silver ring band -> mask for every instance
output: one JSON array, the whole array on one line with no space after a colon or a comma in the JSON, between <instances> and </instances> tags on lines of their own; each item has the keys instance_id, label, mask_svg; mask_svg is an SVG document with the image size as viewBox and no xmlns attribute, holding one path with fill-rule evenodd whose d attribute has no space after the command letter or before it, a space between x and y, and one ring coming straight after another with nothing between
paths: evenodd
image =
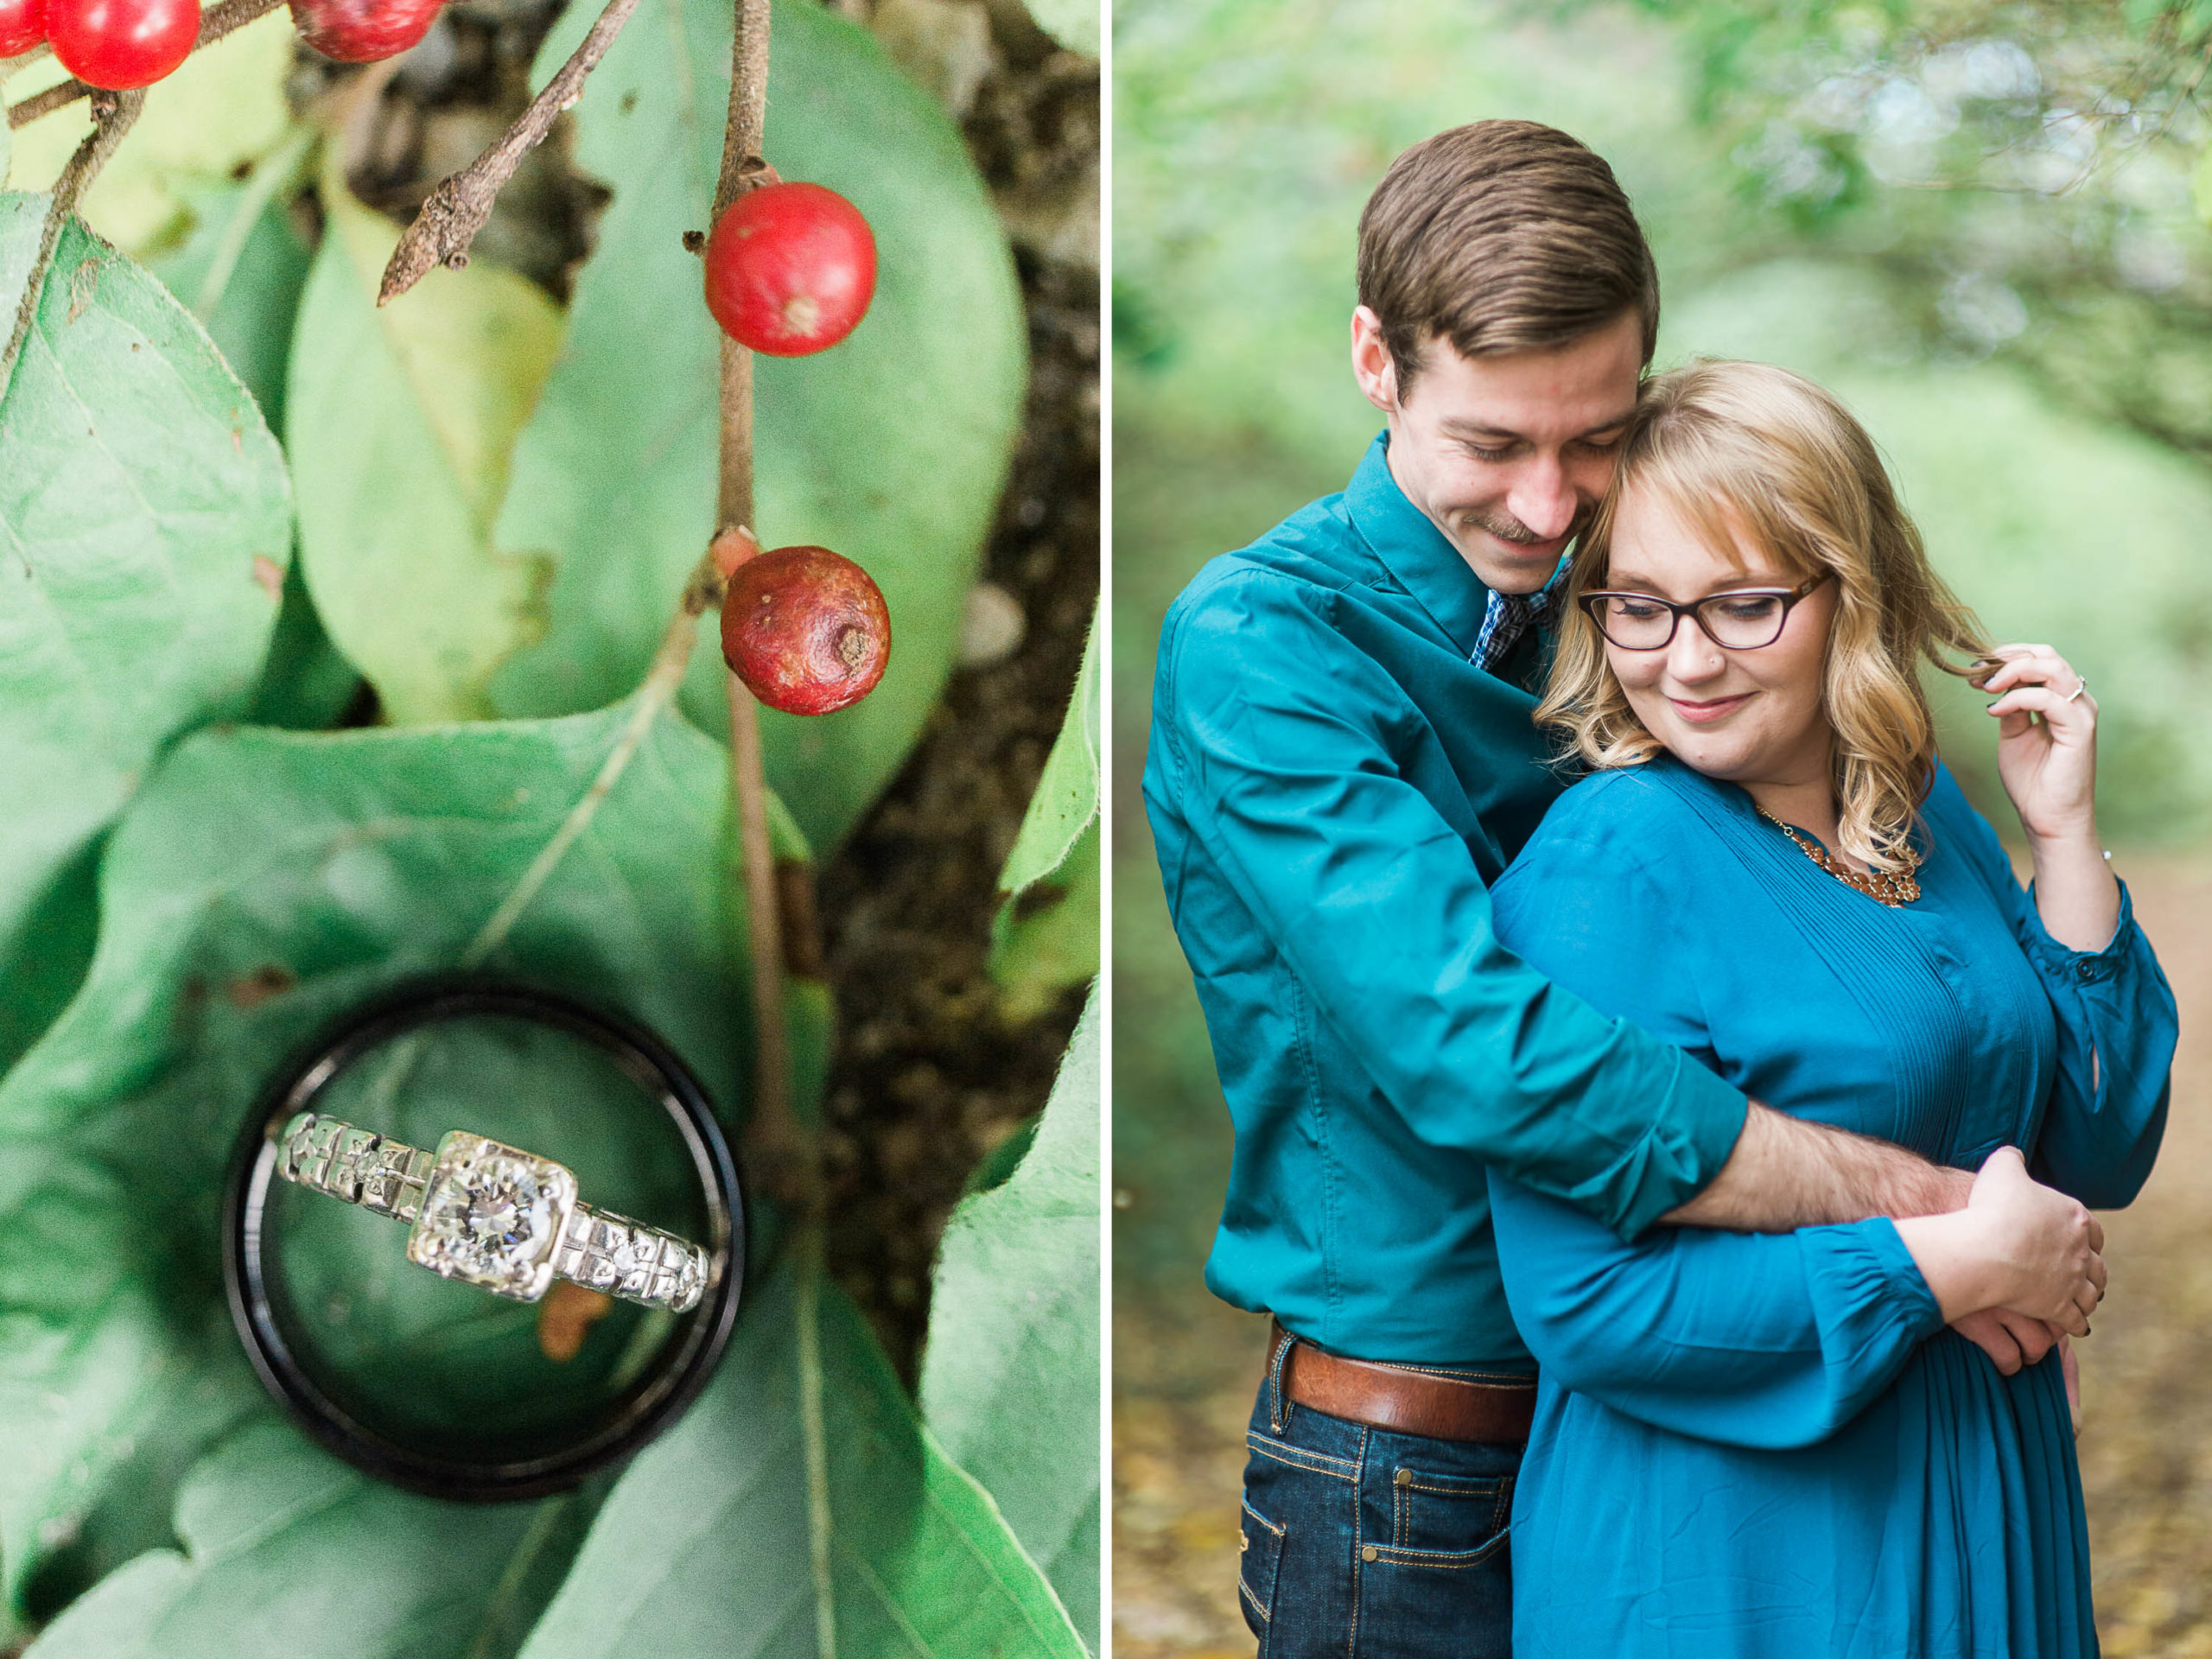
<instances>
[{"instance_id":1,"label":"silver ring band","mask_svg":"<svg viewBox=\"0 0 2212 1659\"><path fill-rule=\"evenodd\" d=\"M289 1119L282 1134L277 1170L287 1180L410 1224L408 1258L440 1274L518 1300L537 1302L556 1276L646 1307L681 1313L697 1306L709 1286L713 1267L708 1252L682 1238L581 1202L573 1173L556 1163L464 1131L448 1131L434 1153L406 1146L331 1117L304 1111Z\"/></svg>"},{"instance_id":2,"label":"silver ring band","mask_svg":"<svg viewBox=\"0 0 2212 1659\"><path fill-rule=\"evenodd\" d=\"M2069 703L2081 696L2087 689L2086 677L2077 676L2077 685L2074 692L2062 701Z\"/></svg>"}]
</instances>

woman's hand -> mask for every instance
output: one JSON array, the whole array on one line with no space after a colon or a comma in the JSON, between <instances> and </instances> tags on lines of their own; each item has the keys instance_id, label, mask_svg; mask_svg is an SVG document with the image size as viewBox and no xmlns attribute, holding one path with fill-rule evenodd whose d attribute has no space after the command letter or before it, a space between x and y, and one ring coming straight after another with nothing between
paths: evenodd
<instances>
[{"instance_id":1,"label":"woman's hand","mask_svg":"<svg viewBox=\"0 0 2212 1659\"><path fill-rule=\"evenodd\" d=\"M2096 835L2094 798L2097 705L2074 670L2049 646L2012 645L1995 648L2000 664L1978 683L1986 690L2001 692L1988 711L1999 720L1999 771L2026 833L2034 865L2037 912L2050 936L2071 950L2094 953L2109 944L2119 920L2120 893Z\"/></svg>"},{"instance_id":2,"label":"woman's hand","mask_svg":"<svg viewBox=\"0 0 2212 1659\"><path fill-rule=\"evenodd\" d=\"M2106 1281L2101 1224L2078 1201L2030 1179L2018 1149L2007 1146L1993 1154L1978 1173L1967 1209L1944 1215L1905 1218L1894 1224L1948 1324L1989 1308L2002 1307L2074 1335L2088 1335L2089 1314L2101 1298Z\"/></svg>"},{"instance_id":3,"label":"woman's hand","mask_svg":"<svg viewBox=\"0 0 2212 1659\"><path fill-rule=\"evenodd\" d=\"M1987 709L1999 721L1999 767L2001 780L2031 840L2094 839L2096 703L2085 690L2086 683L2050 646L2037 645L2005 645L1992 651L1999 665L1976 683L1985 692L2001 693Z\"/></svg>"}]
</instances>

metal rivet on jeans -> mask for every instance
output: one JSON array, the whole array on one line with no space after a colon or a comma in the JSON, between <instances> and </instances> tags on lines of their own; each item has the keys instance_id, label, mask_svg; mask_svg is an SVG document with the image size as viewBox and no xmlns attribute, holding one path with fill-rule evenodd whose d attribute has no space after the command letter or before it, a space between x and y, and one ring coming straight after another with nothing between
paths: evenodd
<instances>
[{"instance_id":1,"label":"metal rivet on jeans","mask_svg":"<svg viewBox=\"0 0 2212 1659\"><path fill-rule=\"evenodd\" d=\"M1363 1548L1361 1554L1363 1561L1371 1562L1377 1560L1380 1553L1376 1546L1370 1545Z\"/></svg>"},{"instance_id":2,"label":"metal rivet on jeans","mask_svg":"<svg viewBox=\"0 0 2212 1659\"><path fill-rule=\"evenodd\" d=\"M1395 1471L1394 1479L1395 1484L1402 1488L1408 1486L1412 1484L1413 1473L1409 1469L1401 1468Z\"/></svg>"}]
</instances>

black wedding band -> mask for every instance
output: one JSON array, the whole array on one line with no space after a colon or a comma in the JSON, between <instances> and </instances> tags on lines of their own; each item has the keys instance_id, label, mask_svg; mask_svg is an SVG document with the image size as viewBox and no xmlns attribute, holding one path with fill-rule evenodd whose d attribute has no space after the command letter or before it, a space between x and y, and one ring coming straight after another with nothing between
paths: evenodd
<instances>
[{"instance_id":1,"label":"black wedding band","mask_svg":"<svg viewBox=\"0 0 2212 1659\"><path fill-rule=\"evenodd\" d=\"M444 1498L476 1502L517 1500L559 1491L639 1449L678 1417L702 1390L727 1346L738 1307L744 1268L745 1209L739 1176L727 1139L699 1083L666 1046L639 1027L567 998L502 981L443 976L412 982L371 1002L326 1033L275 1082L244 1128L233 1155L224 1211L224 1269L232 1319L257 1374L292 1419L317 1442L359 1469L400 1487ZM560 1433L507 1444L492 1437L469 1436L467 1446L417 1444L372 1427L335 1399L298 1353L264 1261L264 1221L278 1175L279 1131L361 1057L423 1026L483 1016L526 1021L579 1037L607 1054L647 1097L668 1113L699 1179L713 1277L702 1301L677 1322L649 1366L600 1408L582 1414Z\"/></svg>"}]
</instances>

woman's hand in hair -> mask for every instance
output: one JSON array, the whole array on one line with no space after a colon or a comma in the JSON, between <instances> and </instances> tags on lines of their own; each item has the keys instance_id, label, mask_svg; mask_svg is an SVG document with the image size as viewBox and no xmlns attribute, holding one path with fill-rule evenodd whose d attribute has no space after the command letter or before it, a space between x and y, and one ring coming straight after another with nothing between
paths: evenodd
<instances>
[{"instance_id":1,"label":"woman's hand in hair","mask_svg":"<svg viewBox=\"0 0 2212 1659\"><path fill-rule=\"evenodd\" d=\"M2097 704L2075 670L2047 645L2012 645L1995 647L1998 666L1976 683L1999 694L1988 711L1999 721L1999 771L2027 837L2034 866L2037 912L2047 932L2069 949L2087 953L2102 950L2111 941L2119 918L2120 894L2096 833L2094 802Z\"/></svg>"},{"instance_id":2,"label":"woman's hand in hair","mask_svg":"<svg viewBox=\"0 0 2212 1659\"><path fill-rule=\"evenodd\" d=\"M2004 645L1993 649L1999 665L1975 683L1983 692L1999 694L1987 710L1999 722L1999 766L2001 779L2031 840L2095 839L2094 786L2097 705L2080 675L2048 645Z\"/></svg>"}]
</instances>

